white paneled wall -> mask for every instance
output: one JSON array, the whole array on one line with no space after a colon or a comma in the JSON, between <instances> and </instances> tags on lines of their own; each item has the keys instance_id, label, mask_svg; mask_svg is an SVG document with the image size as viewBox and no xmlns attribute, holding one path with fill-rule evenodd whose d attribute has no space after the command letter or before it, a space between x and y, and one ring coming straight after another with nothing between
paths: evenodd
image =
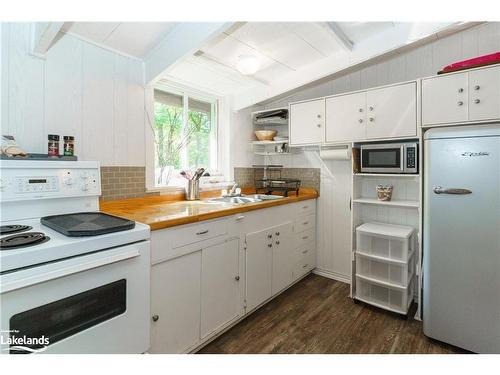
<instances>
[{"instance_id":1,"label":"white paneled wall","mask_svg":"<svg viewBox=\"0 0 500 375\"><path fill-rule=\"evenodd\" d=\"M142 62L109 51L69 35L62 36L49 51L45 60L29 55L31 25L26 23L2 24L2 111L2 134L12 134L25 150L36 153L47 153L47 134L75 135L75 152L81 160L99 160L102 165L145 166L145 131L143 69Z\"/></svg>"},{"instance_id":2,"label":"white paneled wall","mask_svg":"<svg viewBox=\"0 0 500 375\"><path fill-rule=\"evenodd\" d=\"M493 21L435 41L429 44L412 49L343 76L327 80L297 91L290 95L254 108L254 110L284 106L291 102L363 89L435 75L439 70L452 62L494 52L500 51L500 23ZM344 225L342 214L343 195L350 189L350 181L347 181L345 167L348 163L322 163L318 160L316 151L306 151L293 156L272 158L271 162L297 168L304 167L321 168L321 195L318 201L318 254L317 265L324 273L342 279L350 279L350 245L342 236L342 230L339 226ZM404 223L412 225L416 215L412 209L395 209L366 207L363 212L368 220L384 219L388 222L394 222L392 214L404 212L408 215L397 216L408 218ZM246 152L235 150L235 158L240 166L245 166L244 162L245 156L247 166L255 162ZM252 125L248 122L242 122L236 125L245 128Z\"/></svg>"}]
</instances>

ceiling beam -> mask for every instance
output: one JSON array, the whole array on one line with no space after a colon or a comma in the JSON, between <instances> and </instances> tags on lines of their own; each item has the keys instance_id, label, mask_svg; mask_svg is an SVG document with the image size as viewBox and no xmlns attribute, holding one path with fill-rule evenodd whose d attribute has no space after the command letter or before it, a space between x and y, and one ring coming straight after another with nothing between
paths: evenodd
<instances>
[{"instance_id":1,"label":"ceiling beam","mask_svg":"<svg viewBox=\"0 0 500 375\"><path fill-rule=\"evenodd\" d=\"M326 23L328 27L332 32L335 38L338 40L339 44L349 51L353 49L354 44L345 33L342 29L337 22L326 22Z\"/></svg>"},{"instance_id":2,"label":"ceiling beam","mask_svg":"<svg viewBox=\"0 0 500 375\"><path fill-rule=\"evenodd\" d=\"M149 84L161 78L162 74L166 72L173 64L181 59L191 55L210 39L225 31L232 24L225 22L183 22L178 24L158 44L146 57L144 61L145 75L145 83Z\"/></svg>"},{"instance_id":3,"label":"ceiling beam","mask_svg":"<svg viewBox=\"0 0 500 375\"><path fill-rule=\"evenodd\" d=\"M58 34L61 30L65 22L37 22L32 24L32 34L31 53L38 57L44 58L46 54L56 40Z\"/></svg>"},{"instance_id":4,"label":"ceiling beam","mask_svg":"<svg viewBox=\"0 0 500 375\"><path fill-rule=\"evenodd\" d=\"M239 110L255 104L262 103L290 93L299 89L303 86L311 84L338 74L343 74L355 69L359 69L370 64L376 59L383 59L402 51L436 40L442 35L448 35L476 25L478 23L466 22L445 23L401 23L392 28L374 35L354 45L352 51L342 50L335 54L308 65L294 72L282 75L278 79L271 81L269 87L255 87L242 90L233 94L232 101L234 110Z\"/></svg>"}]
</instances>

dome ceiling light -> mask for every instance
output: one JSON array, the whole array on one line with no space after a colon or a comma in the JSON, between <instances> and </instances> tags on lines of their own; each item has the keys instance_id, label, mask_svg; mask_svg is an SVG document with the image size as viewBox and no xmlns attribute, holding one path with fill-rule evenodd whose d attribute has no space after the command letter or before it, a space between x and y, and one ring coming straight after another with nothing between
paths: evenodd
<instances>
[{"instance_id":1,"label":"dome ceiling light","mask_svg":"<svg viewBox=\"0 0 500 375\"><path fill-rule=\"evenodd\" d=\"M260 67L260 62L257 57L256 57L252 55L240 55L236 67L239 72L245 75L251 75L257 72Z\"/></svg>"}]
</instances>

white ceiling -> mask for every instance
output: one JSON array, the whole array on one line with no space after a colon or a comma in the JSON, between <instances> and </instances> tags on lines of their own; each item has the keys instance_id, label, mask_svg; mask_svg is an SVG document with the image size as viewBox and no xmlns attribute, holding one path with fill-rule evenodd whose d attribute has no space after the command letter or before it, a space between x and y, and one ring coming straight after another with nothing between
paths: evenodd
<instances>
[{"instance_id":1,"label":"white ceiling","mask_svg":"<svg viewBox=\"0 0 500 375\"><path fill-rule=\"evenodd\" d=\"M161 39L170 32L176 23L158 22L126 22L122 23L108 22L67 22L62 26L62 31L72 33L91 41L120 52L142 59L147 55L150 50L156 46Z\"/></svg>"},{"instance_id":2,"label":"white ceiling","mask_svg":"<svg viewBox=\"0 0 500 375\"><path fill-rule=\"evenodd\" d=\"M345 47L332 29L326 22L249 22L247 23L238 23L222 34L212 40L200 49L197 53L175 64L165 73L164 78L177 81L181 83L193 85L198 88L208 90L219 95L230 95L238 91L255 87L263 87L271 85L275 79L301 70L310 65L345 51ZM343 22L337 24L346 37L355 45L377 34L395 26L393 22ZM236 64L240 55L252 55L257 57L261 65L260 69L251 77L244 76L236 70Z\"/></svg>"}]
</instances>

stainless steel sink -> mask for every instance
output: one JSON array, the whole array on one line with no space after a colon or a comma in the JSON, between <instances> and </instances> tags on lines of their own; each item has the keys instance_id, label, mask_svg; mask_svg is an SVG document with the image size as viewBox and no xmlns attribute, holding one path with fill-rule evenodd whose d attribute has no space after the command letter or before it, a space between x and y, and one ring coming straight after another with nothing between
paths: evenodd
<instances>
[{"instance_id":1,"label":"stainless steel sink","mask_svg":"<svg viewBox=\"0 0 500 375\"><path fill-rule=\"evenodd\" d=\"M237 196L230 197L228 196L226 197L212 198L204 200L205 202L210 203L223 203L242 204L253 203L283 198L282 196L272 195L256 194L251 195Z\"/></svg>"}]
</instances>

